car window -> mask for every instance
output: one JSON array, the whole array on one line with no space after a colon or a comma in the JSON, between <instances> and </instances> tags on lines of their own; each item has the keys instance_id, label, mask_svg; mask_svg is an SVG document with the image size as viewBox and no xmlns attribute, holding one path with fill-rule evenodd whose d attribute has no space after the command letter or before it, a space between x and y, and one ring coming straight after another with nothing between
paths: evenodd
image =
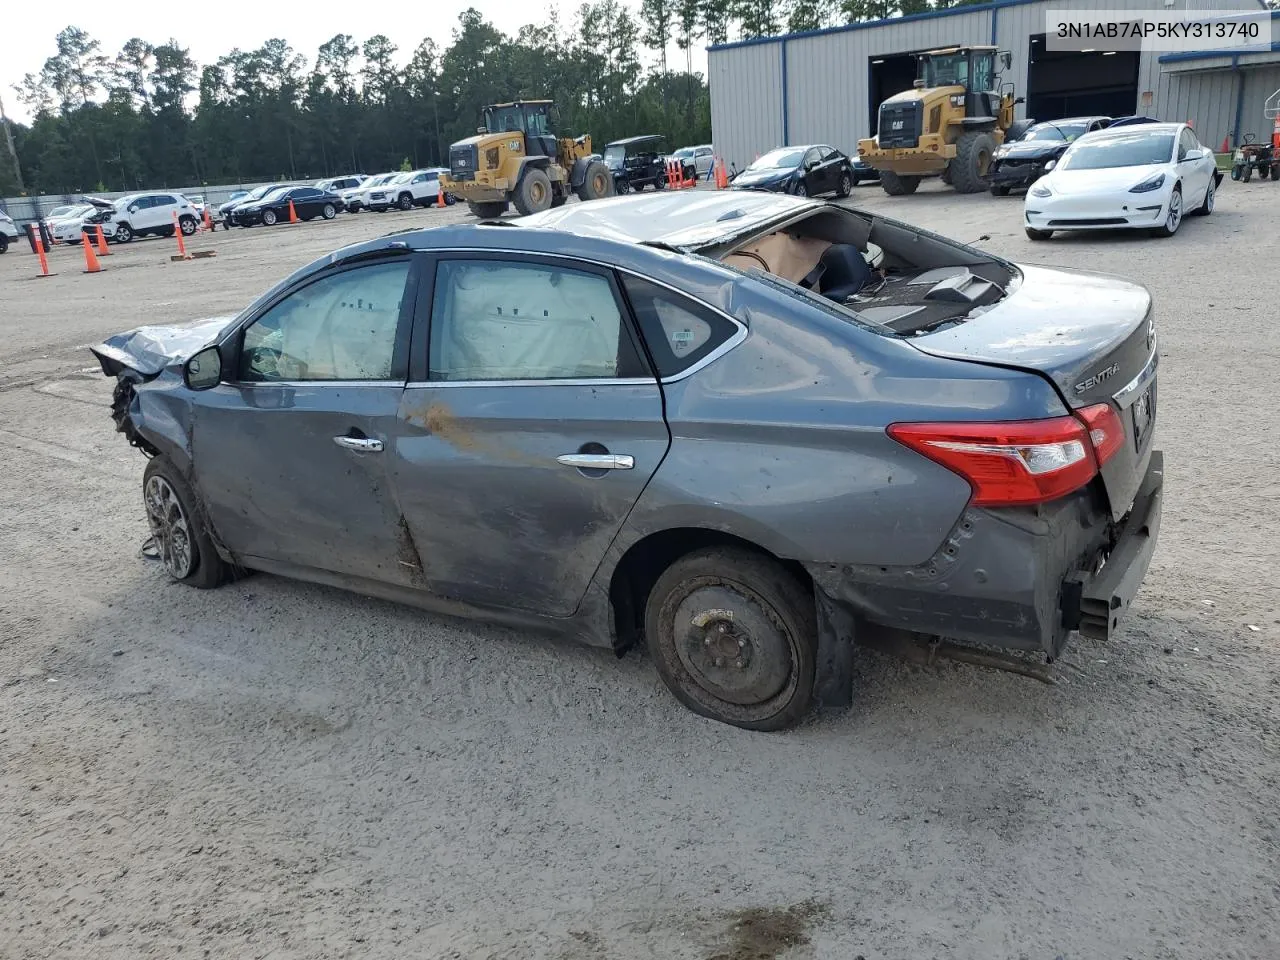
<instances>
[{"instance_id":1,"label":"car window","mask_svg":"<svg viewBox=\"0 0 1280 960\"><path fill-rule=\"evenodd\" d=\"M804 161L805 166L809 166L818 163L821 155L819 150L816 148L812 148L804 154Z\"/></svg>"},{"instance_id":2,"label":"car window","mask_svg":"<svg viewBox=\"0 0 1280 960\"><path fill-rule=\"evenodd\" d=\"M819 151L822 161L825 162L836 158L838 154L836 150L830 147L821 147Z\"/></svg>"},{"instance_id":3,"label":"car window","mask_svg":"<svg viewBox=\"0 0 1280 960\"><path fill-rule=\"evenodd\" d=\"M379 380L391 379L396 336L409 265L401 261L365 266L320 279L286 296L245 330L240 359L239 380L253 382L290 381Z\"/></svg>"},{"instance_id":4,"label":"car window","mask_svg":"<svg viewBox=\"0 0 1280 960\"><path fill-rule=\"evenodd\" d=\"M647 346L660 377L671 377L693 366L733 336L738 328L732 322L708 308L655 283L629 275L623 275L623 284Z\"/></svg>"},{"instance_id":5,"label":"car window","mask_svg":"<svg viewBox=\"0 0 1280 960\"><path fill-rule=\"evenodd\" d=\"M1184 160L1189 149L1189 144L1188 131L1184 129L1180 132L1178 143L1177 158L1180 161Z\"/></svg>"},{"instance_id":6,"label":"car window","mask_svg":"<svg viewBox=\"0 0 1280 960\"><path fill-rule=\"evenodd\" d=\"M640 357L623 324L623 316L610 281L600 274L555 266L503 260L444 260L437 265L429 348L429 379L452 381L478 380L483 381L630 377L645 375Z\"/></svg>"},{"instance_id":7,"label":"car window","mask_svg":"<svg viewBox=\"0 0 1280 960\"><path fill-rule=\"evenodd\" d=\"M712 154L712 149L708 147L697 148L696 156L701 157L708 156Z\"/></svg>"},{"instance_id":8,"label":"car window","mask_svg":"<svg viewBox=\"0 0 1280 960\"><path fill-rule=\"evenodd\" d=\"M429 179L430 175L426 173L419 173L413 177L411 183L421 183L426 181Z\"/></svg>"},{"instance_id":9,"label":"car window","mask_svg":"<svg viewBox=\"0 0 1280 960\"><path fill-rule=\"evenodd\" d=\"M308 187L306 188L301 188L293 192L294 199L308 199L320 196L320 192L317 188Z\"/></svg>"}]
</instances>

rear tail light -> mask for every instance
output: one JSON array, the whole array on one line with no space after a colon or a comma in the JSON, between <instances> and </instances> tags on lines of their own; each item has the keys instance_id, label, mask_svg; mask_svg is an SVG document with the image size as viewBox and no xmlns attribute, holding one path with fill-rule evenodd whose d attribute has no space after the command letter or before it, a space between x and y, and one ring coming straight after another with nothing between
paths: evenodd
<instances>
[{"instance_id":1,"label":"rear tail light","mask_svg":"<svg viewBox=\"0 0 1280 960\"><path fill-rule=\"evenodd\" d=\"M1108 404L1098 404L1080 411L1078 415L1031 421L891 424L887 432L892 438L967 479L973 490L972 504L983 506L1007 506L1037 504L1052 501L1082 488L1096 476L1099 467L1119 449L1124 436L1120 419Z\"/></svg>"}]
</instances>

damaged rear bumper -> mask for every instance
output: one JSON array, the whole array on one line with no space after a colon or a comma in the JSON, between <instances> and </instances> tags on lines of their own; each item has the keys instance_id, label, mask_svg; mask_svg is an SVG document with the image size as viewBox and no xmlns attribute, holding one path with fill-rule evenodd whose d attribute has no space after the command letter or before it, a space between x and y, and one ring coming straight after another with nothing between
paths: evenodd
<instances>
[{"instance_id":1,"label":"damaged rear bumper","mask_svg":"<svg viewBox=\"0 0 1280 960\"><path fill-rule=\"evenodd\" d=\"M1087 636L1109 640L1138 590L1155 548L1160 523L1163 486L1163 457L1155 450L1133 507L1121 521L1113 523L1097 492L1088 489L1037 508L994 510L969 507L940 550L928 562L912 568L806 564L817 587L820 630L820 665L839 670L839 645L853 636L858 624L870 624L1000 649L1039 652L1057 658L1074 629Z\"/></svg>"}]
</instances>

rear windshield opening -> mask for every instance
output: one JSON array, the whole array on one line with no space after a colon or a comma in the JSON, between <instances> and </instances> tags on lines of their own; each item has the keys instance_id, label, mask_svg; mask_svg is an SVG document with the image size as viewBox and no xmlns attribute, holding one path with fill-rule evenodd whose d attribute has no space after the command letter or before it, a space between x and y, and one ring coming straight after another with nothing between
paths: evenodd
<instances>
[{"instance_id":1,"label":"rear windshield opening","mask_svg":"<svg viewBox=\"0 0 1280 960\"><path fill-rule=\"evenodd\" d=\"M721 250L716 258L727 266L749 273L800 299L834 309L846 319L854 319L879 330L908 336L931 332L969 320L1003 299L1016 271L1003 261L931 234L862 213L834 206L823 208L798 221Z\"/></svg>"}]
</instances>

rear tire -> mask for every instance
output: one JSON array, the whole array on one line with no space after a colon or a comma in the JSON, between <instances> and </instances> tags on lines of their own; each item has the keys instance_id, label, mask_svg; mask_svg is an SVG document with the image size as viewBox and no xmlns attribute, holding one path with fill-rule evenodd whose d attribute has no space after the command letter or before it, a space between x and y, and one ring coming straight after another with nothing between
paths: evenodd
<instances>
[{"instance_id":1,"label":"rear tire","mask_svg":"<svg viewBox=\"0 0 1280 960\"><path fill-rule=\"evenodd\" d=\"M337 212L335 206L330 203L326 203L322 209L322 215L325 220L331 220L335 218Z\"/></svg>"},{"instance_id":2,"label":"rear tire","mask_svg":"<svg viewBox=\"0 0 1280 960\"><path fill-rule=\"evenodd\" d=\"M1038 230L1028 227L1024 229L1028 238L1033 241L1046 241L1051 239L1053 235L1053 231Z\"/></svg>"},{"instance_id":3,"label":"rear tire","mask_svg":"<svg viewBox=\"0 0 1280 960\"><path fill-rule=\"evenodd\" d=\"M1202 216L1207 216L1211 214L1214 208L1216 195L1216 176L1211 175L1209 181L1202 204L1194 211L1195 215Z\"/></svg>"},{"instance_id":4,"label":"rear tire","mask_svg":"<svg viewBox=\"0 0 1280 960\"><path fill-rule=\"evenodd\" d=\"M195 218L189 217L184 217L179 220L180 229L184 236L190 236L197 232L200 223Z\"/></svg>"},{"instance_id":5,"label":"rear tire","mask_svg":"<svg viewBox=\"0 0 1280 960\"><path fill-rule=\"evenodd\" d=\"M600 199L614 194L614 180L607 166L602 161L594 161L587 165L582 185L576 191L578 198L583 201Z\"/></svg>"},{"instance_id":6,"label":"rear tire","mask_svg":"<svg viewBox=\"0 0 1280 960\"><path fill-rule=\"evenodd\" d=\"M524 216L544 211L550 208L552 193L550 179L542 169L526 169L517 187L513 199L517 211Z\"/></svg>"},{"instance_id":7,"label":"rear tire","mask_svg":"<svg viewBox=\"0 0 1280 960\"><path fill-rule=\"evenodd\" d=\"M214 546L206 515L183 475L167 457L157 456L149 461L144 471L143 484L144 506L154 542L167 573L173 580L201 589L215 588L233 577L233 568L220 558Z\"/></svg>"},{"instance_id":8,"label":"rear tire","mask_svg":"<svg viewBox=\"0 0 1280 960\"><path fill-rule=\"evenodd\" d=\"M956 158L949 164L954 188L958 193L976 193L987 189L988 183L987 178L991 159L996 148L994 137L987 131L971 131L962 135L956 142Z\"/></svg>"},{"instance_id":9,"label":"rear tire","mask_svg":"<svg viewBox=\"0 0 1280 960\"><path fill-rule=\"evenodd\" d=\"M1258 166L1257 170L1259 178L1264 180L1268 179L1270 168L1268 165L1263 164Z\"/></svg>"},{"instance_id":10,"label":"rear tire","mask_svg":"<svg viewBox=\"0 0 1280 960\"><path fill-rule=\"evenodd\" d=\"M1231 179L1234 181L1239 181L1242 179L1243 169L1243 164L1237 163L1232 166L1230 173Z\"/></svg>"},{"instance_id":11,"label":"rear tire","mask_svg":"<svg viewBox=\"0 0 1280 960\"><path fill-rule=\"evenodd\" d=\"M0 256L7 252L9 245L9 240L7 236L8 235L0 234Z\"/></svg>"},{"instance_id":12,"label":"rear tire","mask_svg":"<svg viewBox=\"0 0 1280 960\"><path fill-rule=\"evenodd\" d=\"M646 603L645 630L649 651L666 686L689 709L705 717L750 730L775 731L792 726L807 713L812 702L816 668L817 628L813 595L793 573L769 556L739 547L715 547L696 551L678 559L657 580Z\"/></svg>"},{"instance_id":13,"label":"rear tire","mask_svg":"<svg viewBox=\"0 0 1280 960\"><path fill-rule=\"evenodd\" d=\"M885 193L891 196L897 196L913 194L919 185L921 177L909 175L899 175L891 171L880 170L880 182Z\"/></svg>"},{"instance_id":14,"label":"rear tire","mask_svg":"<svg viewBox=\"0 0 1280 960\"><path fill-rule=\"evenodd\" d=\"M506 212L508 205L505 201L476 202L468 201L468 206L471 214L481 219L496 219L500 217Z\"/></svg>"}]
</instances>

